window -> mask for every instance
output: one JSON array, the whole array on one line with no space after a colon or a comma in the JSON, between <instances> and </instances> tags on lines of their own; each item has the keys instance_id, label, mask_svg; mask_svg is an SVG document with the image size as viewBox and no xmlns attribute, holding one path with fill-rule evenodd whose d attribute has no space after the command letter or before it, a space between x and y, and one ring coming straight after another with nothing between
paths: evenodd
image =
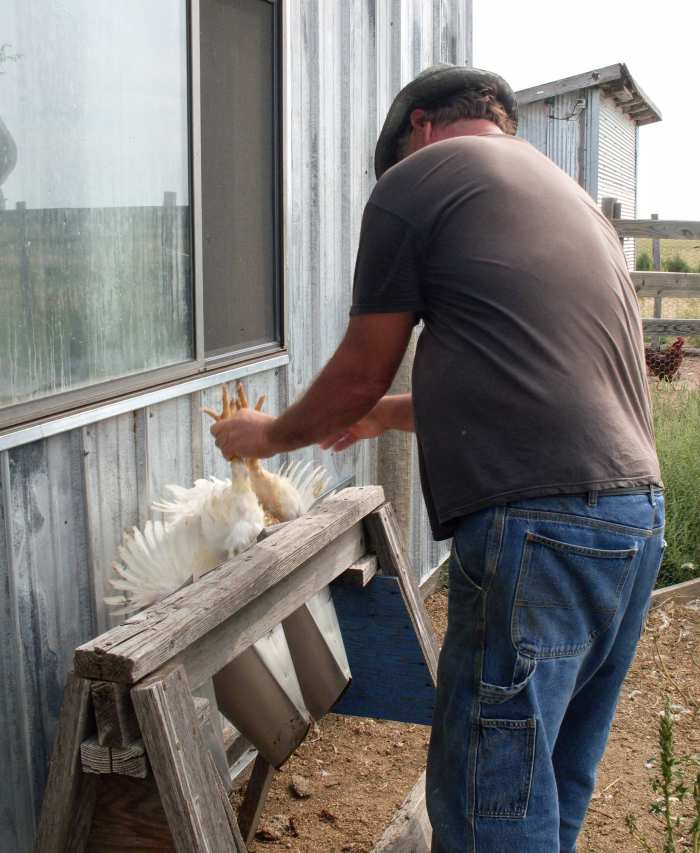
<instances>
[{"instance_id":1,"label":"window","mask_svg":"<svg viewBox=\"0 0 700 853\"><path fill-rule=\"evenodd\" d=\"M0 427L136 390L280 347L278 120L278 5L264 0L191 0L119 0L9 0L0 56ZM193 262L197 240L201 246L201 266ZM191 21L199 21L199 32L191 33ZM200 115L201 125L193 128L192 117Z\"/></svg>"},{"instance_id":2,"label":"window","mask_svg":"<svg viewBox=\"0 0 700 853\"><path fill-rule=\"evenodd\" d=\"M277 277L275 242L277 164L275 109L276 68L274 63L276 34L275 6L264 0L201 0L202 177L204 262L204 330L206 355L214 358L245 347L253 347L276 339L278 311L273 284Z\"/></svg>"}]
</instances>

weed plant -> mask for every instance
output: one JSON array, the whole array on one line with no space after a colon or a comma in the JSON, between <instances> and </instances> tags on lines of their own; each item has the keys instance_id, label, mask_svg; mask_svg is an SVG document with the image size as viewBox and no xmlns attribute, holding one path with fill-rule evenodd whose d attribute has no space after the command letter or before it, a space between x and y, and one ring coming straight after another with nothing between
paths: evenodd
<instances>
[{"instance_id":1,"label":"weed plant","mask_svg":"<svg viewBox=\"0 0 700 853\"><path fill-rule=\"evenodd\" d=\"M632 836L647 853L678 853L682 850L690 850L694 853L700 853L700 774L697 756L688 756L680 758L676 755L670 699L667 698L666 707L659 721L659 773L652 781L651 786L656 798L649 811L660 819L663 835L663 846L659 848L639 829L636 816L630 813L626 815L625 822ZM688 817L681 816L680 807L687 799L692 802L692 815ZM686 779L688 768L692 779Z\"/></svg>"},{"instance_id":2,"label":"weed plant","mask_svg":"<svg viewBox=\"0 0 700 853\"><path fill-rule=\"evenodd\" d=\"M654 383L651 388L655 430L662 476L666 490L666 534L667 546L657 585L662 586L681 582L700 575L700 392L670 383Z\"/></svg>"}]
</instances>

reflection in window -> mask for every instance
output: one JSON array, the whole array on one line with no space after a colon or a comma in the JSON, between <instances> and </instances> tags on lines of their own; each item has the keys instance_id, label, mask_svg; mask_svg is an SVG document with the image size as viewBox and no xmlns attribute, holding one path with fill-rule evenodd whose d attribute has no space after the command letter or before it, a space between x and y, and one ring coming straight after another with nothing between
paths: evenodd
<instances>
[{"instance_id":1,"label":"reflection in window","mask_svg":"<svg viewBox=\"0 0 700 853\"><path fill-rule=\"evenodd\" d=\"M3 0L3 27L0 72L0 405L19 402L192 358L192 279L189 192L187 41L186 0Z\"/></svg>"}]
</instances>

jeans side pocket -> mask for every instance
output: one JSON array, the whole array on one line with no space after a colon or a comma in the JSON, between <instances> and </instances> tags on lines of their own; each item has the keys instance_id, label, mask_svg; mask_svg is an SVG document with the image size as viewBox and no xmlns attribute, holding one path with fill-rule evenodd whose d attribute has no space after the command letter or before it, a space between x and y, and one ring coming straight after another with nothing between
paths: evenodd
<instances>
[{"instance_id":1,"label":"jeans side pocket","mask_svg":"<svg viewBox=\"0 0 700 853\"><path fill-rule=\"evenodd\" d=\"M478 721L479 733L476 761L476 815L480 817L505 818L522 818L526 816L531 787L536 741L536 720L532 718L520 720L482 718Z\"/></svg>"}]
</instances>

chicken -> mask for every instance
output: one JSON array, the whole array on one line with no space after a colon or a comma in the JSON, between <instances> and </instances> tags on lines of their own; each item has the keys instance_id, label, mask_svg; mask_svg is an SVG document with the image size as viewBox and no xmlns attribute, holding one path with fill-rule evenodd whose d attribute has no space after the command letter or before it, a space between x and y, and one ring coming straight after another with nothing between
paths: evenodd
<instances>
[{"instance_id":1,"label":"chicken","mask_svg":"<svg viewBox=\"0 0 700 853\"><path fill-rule=\"evenodd\" d=\"M649 347L645 347L645 359L648 370L650 374L658 377L663 380L672 381L676 376L679 370L684 357L683 348L685 341L683 337L678 337L674 342L661 351L656 351Z\"/></svg>"},{"instance_id":2,"label":"chicken","mask_svg":"<svg viewBox=\"0 0 700 853\"><path fill-rule=\"evenodd\" d=\"M197 579L227 559L240 553L256 541L264 526L291 520L306 512L326 487L327 475L323 468L297 462L286 464L278 474L264 468L259 460L236 457L230 461L231 479L212 477L197 480L191 488L174 485L165 486L170 498L153 502L152 509L165 515L167 521L146 521L143 532L135 528L126 534L118 553L120 559L112 565L117 576L109 582L120 594L105 598L105 602L116 609L115 613L126 615L158 601L185 584ZM236 399L232 401L225 386L222 393L222 411L203 410L216 420L234 417L239 410L249 407L244 388L239 383ZM254 408L261 411L265 398L261 397Z\"/></svg>"},{"instance_id":3,"label":"chicken","mask_svg":"<svg viewBox=\"0 0 700 853\"><path fill-rule=\"evenodd\" d=\"M270 472L263 467L259 459L247 459L246 463L249 469L252 487L266 514L266 521L270 524L285 522L297 518L309 509L327 486L327 474L322 466L313 468L310 463L288 463L277 473ZM242 409L248 408L248 401L244 390L240 382L237 388L237 408ZM265 397L261 396L256 403L255 408L259 412L264 405Z\"/></svg>"},{"instance_id":4,"label":"chicken","mask_svg":"<svg viewBox=\"0 0 700 853\"><path fill-rule=\"evenodd\" d=\"M198 480L190 490L177 486L167 487L174 499L170 501L156 501L152 507L168 517L168 522L146 521L143 533L136 528L126 534L118 553L121 559L112 565L117 577L109 582L121 594L104 598L120 614L128 614L162 599L192 579L196 580L225 560L240 553L256 541L265 524L264 512L252 488L248 465L238 456L230 461L231 480L213 478ZM216 420L236 415L225 387L221 414L208 411Z\"/></svg>"}]
</instances>

